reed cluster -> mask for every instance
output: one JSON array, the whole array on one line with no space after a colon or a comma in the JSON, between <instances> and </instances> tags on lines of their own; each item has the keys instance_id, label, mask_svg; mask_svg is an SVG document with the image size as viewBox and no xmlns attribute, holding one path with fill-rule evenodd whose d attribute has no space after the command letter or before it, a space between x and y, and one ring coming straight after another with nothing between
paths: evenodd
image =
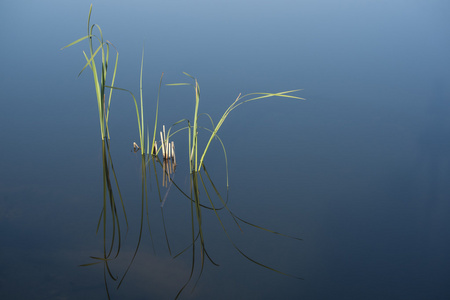
<instances>
[{"instance_id":1,"label":"reed cluster","mask_svg":"<svg viewBox=\"0 0 450 300\"><path fill-rule=\"evenodd\" d=\"M173 257L177 257L191 247L193 255L191 274L188 280L178 293L177 298L192 279L194 271L195 243L200 242L201 269L199 279L203 271L205 258L209 259L213 264L217 265L210 257L206 249L206 239L202 231L203 221L202 213L206 210L215 214L225 234L235 249L245 258L251 262L276 272L292 276L252 259L234 244L220 216L221 211L227 211L241 231L241 223L272 233L298 239L265 228L239 218L232 212L227 203L219 192L207 171L205 164L205 159L212 142L217 141L221 144L225 158L226 180L227 192L229 187L228 170L228 161L225 146L218 134L220 129L231 112L241 105L249 102L271 98L282 98L300 100L305 100L292 94L300 90L293 90L274 93L252 93L238 96L226 110L216 124L207 113L200 113L200 88L197 78L187 73L183 73L190 78L190 82L166 84L169 86L189 86L193 88L195 101L192 119L187 118L177 121L170 127L166 135L166 128L164 124L159 135L160 143L157 142L157 133L160 94L164 73L161 74L156 102L155 117L152 139L149 129L145 130L143 88L144 48L142 52L140 76L140 97L139 102L130 90L114 86L118 61L118 53L116 49L116 57L112 77L107 85L110 50L110 45L115 48L111 42L104 40L102 30L98 25L90 23L92 8L91 4L88 19L88 34L62 48L67 48L88 39L89 45L89 53L83 52L86 62L79 75L88 67L92 70L99 114L100 130L103 143L103 206L98 225L103 224L104 250L103 258L93 257L98 262L105 262L105 273L109 274L111 278L116 279L111 273L108 262L119 255L121 244L119 215L113 191L111 173L120 197L124 216L128 228L128 223L124 204L109 149L110 134L108 125L112 94L113 90L124 91L131 95L135 107L138 126L139 143L133 142L133 152L140 151L142 156L142 207L140 233L135 253L119 284L119 287L127 273L137 253L141 239L144 221L144 211L147 210L147 218L148 228L151 236L148 208L147 169L152 165L157 188L158 197L161 204L161 211L168 249L171 254L169 242L164 222L163 207L172 185L190 202L192 226L191 230L192 244ZM190 188L188 192L181 189L173 179L177 163L175 151L174 137L187 131L188 141L188 162L190 173ZM158 164L162 167L163 177L161 186L167 189L164 197L162 197L156 169ZM212 127L208 128L200 125L199 118L203 114L210 120ZM106 239L106 232L108 228L107 220L111 219L112 240L107 244ZM205 134L209 136L205 145L199 145L199 134ZM94 40L99 43L98 47L94 48ZM112 255L113 247L117 249L116 254ZM172 134L171 130L176 127L180 127ZM98 30L99 36L94 34L94 29ZM106 94L109 89L108 101L106 101ZM117 233L119 239L114 239ZM106 216L109 210L110 217ZM101 57L97 58L100 52Z\"/></svg>"}]
</instances>

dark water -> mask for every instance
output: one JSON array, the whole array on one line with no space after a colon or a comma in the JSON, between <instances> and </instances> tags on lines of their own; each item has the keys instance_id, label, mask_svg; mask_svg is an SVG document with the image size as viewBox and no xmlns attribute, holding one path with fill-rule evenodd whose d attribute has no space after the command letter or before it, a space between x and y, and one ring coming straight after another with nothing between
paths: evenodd
<instances>
[{"instance_id":1,"label":"dark water","mask_svg":"<svg viewBox=\"0 0 450 300\"><path fill-rule=\"evenodd\" d=\"M230 178L229 206L238 216L274 230L303 238L297 241L269 234L244 225L241 233L224 213L224 221L234 242L252 258L305 279L299 280L269 271L246 260L231 245L213 214L204 213L204 227L208 252L220 267L207 262L199 283L191 294L196 277L180 298L187 299L450 299L450 236L450 61L449 57L450 33L448 1L276 1L95 1L91 20L101 26L105 37L118 48L120 55L116 85L138 92L141 51L145 42L144 90L146 119L153 128L155 101L160 74L165 71L165 83L186 81L183 70L197 77L202 89L200 111L209 113L216 122L239 93L272 92L301 88L305 89L297 94L308 101L270 100L241 106L229 116L219 133L227 148ZM102 234L95 234L102 203L102 149L95 96L90 72L76 78L85 62L82 53L86 43L60 51L61 47L86 34L86 24L90 1L17 1L0 3L1 64L0 159L0 291L1 299L107 299L102 265L79 267L102 253ZM173 299L189 276L191 266L191 252L173 260L168 252L157 199L151 198L150 216L155 255L146 226L137 256L119 290L115 281L107 280L111 299ZM111 152L129 218L129 229L118 259L110 266L118 277L124 273L135 250L139 232L141 196L141 157L130 150L138 137L134 106L127 94L117 93L111 109ZM190 241L190 208L188 202L173 188L163 208L173 254L182 250ZM193 117L193 92L188 87L162 87L159 123L169 125L181 119ZM224 162L220 146L216 144L207 155L207 168L222 193L226 190ZM186 135L173 138L181 154L175 179L186 188L188 180ZM198 254L195 275L200 271Z\"/></svg>"}]
</instances>

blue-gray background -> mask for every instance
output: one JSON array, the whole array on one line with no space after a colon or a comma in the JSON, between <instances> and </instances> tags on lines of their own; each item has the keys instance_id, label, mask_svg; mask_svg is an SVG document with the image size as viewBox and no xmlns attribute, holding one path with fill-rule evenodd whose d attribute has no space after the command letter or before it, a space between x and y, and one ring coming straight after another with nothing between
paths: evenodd
<instances>
[{"instance_id":1,"label":"blue-gray background","mask_svg":"<svg viewBox=\"0 0 450 300\"><path fill-rule=\"evenodd\" d=\"M146 100L146 119L152 128L157 86L161 72L165 72L165 83L185 81L184 71L197 77L202 88L201 110L217 119L239 93L305 89L297 94L307 101L273 100L245 105L231 114L220 133L228 149L230 174L230 207L243 218L304 239L300 242L274 237L245 227L244 233L231 231L239 246L259 260L305 279L301 281L270 272L243 259L230 245L213 216L209 219L210 251L220 268L208 266L194 294L185 293L183 298L214 299L450 299L450 235L450 87L450 5L449 1L129 1L94 1L92 22L100 25L106 38L116 46L120 54L116 85L138 92L141 51L145 43L144 96ZM82 53L85 43L60 51L62 47L85 34L90 1L43 1L2 1L0 5L0 143L0 294L8 299L53 299L106 298L101 267L78 268L101 249L100 237L94 233L101 206L101 147L95 96L90 72L76 78L85 62ZM157 256L145 242L121 289L112 297L172 299L189 274L189 256L171 262L156 224ZM132 142L138 140L134 106L128 95L117 93L111 111L111 146L130 214L140 201L139 158L130 152ZM163 87L160 120L167 125L193 114L192 90L186 88ZM178 199L174 192L166 205L170 230L180 249L186 244L182 223L190 213L177 208ZM224 181L223 159L219 146L209 154L207 164L219 183ZM132 253L135 236L131 233L127 240L132 245L123 251ZM181 148L186 138L175 141ZM186 180L180 170L179 180Z\"/></svg>"}]
</instances>

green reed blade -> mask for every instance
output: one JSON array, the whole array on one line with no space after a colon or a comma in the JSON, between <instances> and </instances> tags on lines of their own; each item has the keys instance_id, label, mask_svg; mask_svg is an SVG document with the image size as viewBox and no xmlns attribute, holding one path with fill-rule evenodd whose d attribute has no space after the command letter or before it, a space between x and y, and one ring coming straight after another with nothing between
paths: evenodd
<instances>
[{"instance_id":1,"label":"green reed blade","mask_svg":"<svg viewBox=\"0 0 450 300\"><path fill-rule=\"evenodd\" d=\"M186 86L184 85L192 86L192 84L186 83L174 83L170 84L164 84L167 86Z\"/></svg>"},{"instance_id":2,"label":"green reed blade","mask_svg":"<svg viewBox=\"0 0 450 300\"><path fill-rule=\"evenodd\" d=\"M206 115L209 119L212 125L212 128L215 128L214 123L211 116L207 113L201 113L199 116L199 117L203 115Z\"/></svg>"},{"instance_id":3,"label":"green reed blade","mask_svg":"<svg viewBox=\"0 0 450 300\"><path fill-rule=\"evenodd\" d=\"M152 155L157 155L157 153L154 153L153 146L155 142L157 127L158 118L159 108L160 93L161 89L162 81L164 75L164 71L161 75L161 76L158 89L157 100L156 110L155 117L155 122L153 136L152 143L151 148L152 146Z\"/></svg>"},{"instance_id":4,"label":"green reed blade","mask_svg":"<svg viewBox=\"0 0 450 300\"><path fill-rule=\"evenodd\" d=\"M228 173L229 175L228 168L228 162L226 150L224 144L219 136L220 135L215 134L215 138L219 141L222 147L224 155L226 171L226 175L227 191L229 188L229 178ZM214 131L207 128L203 128L203 127L201 128L210 132L212 132ZM204 166L203 161L201 166L205 167Z\"/></svg>"},{"instance_id":5,"label":"green reed blade","mask_svg":"<svg viewBox=\"0 0 450 300\"><path fill-rule=\"evenodd\" d=\"M194 80L195 80L195 78L187 73L185 72L181 72L184 74Z\"/></svg>"},{"instance_id":6,"label":"green reed blade","mask_svg":"<svg viewBox=\"0 0 450 300\"><path fill-rule=\"evenodd\" d=\"M118 90L127 92L132 96L135 106L138 124L140 140L141 150L142 155L144 153L142 149L146 147L142 147L144 144L144 135L143 130L141 126L141 122L139 108L135 97L133 93L127 89L109 86L105 86L108 88L110 88Z\"/></svg>"},{"instance_id":7,"label":"green reed blade","mask_svg":"<svg viewBox=\"0 0 450 300\"><path fill-rule=\"evenodd\" d=\"M93 35L88 35L86 36L85 36L61 48L60 50L62 50L66 48L70 47L88 38L91 38L92 36Z\"/></svg>"},{"instance_id":8,"label":"green reed blade","mask_svg":"<svg viewBox=\"0 0 450 300\"><path fill-rule=\"evenodd\" d=\"M147 127L147 144L146 151L147 157L150 153L149 152L150 146L149 131L148 124Z\"/></svg>"},{"instance_id":9,"label":"green reed blade","mask_svg":"<svg viewBox=\"0 0 450 300\"><path fill-rule=\"evenodd\" d=\"M185 127L183 127L177 130L169 135L168 134L168 138L170 138L177 134L178 132L189 129L189 127L187 126ZM173 125L169 128L169 132L170 132L174 125ZM187 121L185 118L183 121ZM176 124L179 122L175 123Z\"/></svg>"},{"instance_id":10,"label":"green reed blade","mask_svg":"<svg viewBox=\"0 0 450 300\"><path fill-rule=\"evenodd\" d=\"M143 78L143 74L144 54L144 48L143 46L142 53L141 67L140 74L140 95L141 115L141 124L142 132L140 132L141 148L141 153L144 154L145 150L143 131L144 125L143 105L143 87L142 82Z\"/></svg>"},{"instance_id":11,"label":"green reed blade","mask_svg":"<svg viewBox=\"0 0 450 300\"><path fill-rule=\"evenodd\" d=\"M200 93L199 86L197 80L195 80L195 104L194 117L193 130L193 134L192 153L194 153L194 159L193 163L191 158L191 164L193 164L193 171L197 172L198 171L197 162L197 154L198 144L197 146L198 137L197 139L198 133L198 113L200 98Z\"/></svg>"},{"instance_id":12,"label":"green reed blade","mask_svg":"<svg viewBox=\"0 0 450 300\"><path fill-rule=\"evenodd\" d=\"M83 53L87 62L86 63L82 69L78 74L78 78L86 68L88 65L91 69L93 68L92 63L92 62L95 58L95 57L99 51L102 47L101 45L100 45L91 57L92 58L88 58L85 52L83 50Z\"/></svg>"},{"instance_id":13,"label":"green reed blade","mask_svg":"<svg viewBox=\"0 0 450 300\"><path fill-rule=\"evenodd\" d=\"M111 86L114 86L117 70L119 55L119 53L116 48L116 57L113 74L112 80L111 82ZM111 103L112 93L113 89L110 89L110 91L108 103L108 107L106 115L106 124L108 124L110 107Z\"/></svg>"},{"instance_id":14,"label":"green reed blade","mask_svg":"<svg viewBox=\"0 0 450 300\"><path fill-rule=\"evenodd\" d=\"M90 7L88 16L88 20L87 27L89 33L90 21L92 10L93 4L91 4Z\"/></svg>"},{"instance_id":15,"label":"green reed blade","mask_svg":"<svg viewBox=\"0 0 450 300\"><path fill-rule=\"evenodd\" d=\"M271 97L284 97L303 100L305 99L298 97L290 95L286 95L286 94L298 91L300 90L291 90L293 91L288 91L277 93L256 93L248 94L242 97L239 95L233 103L229 107L223 115L210 137L204 150L199 163L198 168L200 168L203 163L204 158L208 150L210 144L213 139L224 122L230 112L240 105L244 103L260 99ZM261 95L263 96L256 97L237 103L237 102L250 95Z\"/></svg>"}]
</instances>

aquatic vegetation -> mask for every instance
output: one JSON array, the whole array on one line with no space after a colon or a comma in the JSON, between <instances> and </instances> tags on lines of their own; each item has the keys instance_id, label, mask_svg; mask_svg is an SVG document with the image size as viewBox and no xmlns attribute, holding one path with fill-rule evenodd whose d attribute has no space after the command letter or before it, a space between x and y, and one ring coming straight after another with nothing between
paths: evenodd
<instances>
[{"instance_id":1,"label":"aquatic vegetation","mask_svg":"<svg viewBox=\"0 0 450 300\"><path fill-rule=\"evenodd\" d=\"M231 216L240 230L239 221L251 226L276 234L280 234L237 217L230 209L211 179L206 169L204 162L205 157L213 140L218 140L222 147L225 156L225 160L227 176L227 191L229 186L228 179L228 168L227 157L225 147L218 135L218 132L228 116L234 109L245 103L258 100L274 97L288 98L300 100L304 99L290 94L300 90L285 91L278 93L253 93L242 96L240 93L235 100L225 111L216 126L211 117L205 113L212 125L212 129L205 128L199 125L199 117L204 114L199 114L200 94L200 88L197 79L187 73L183 73L194 81L194 84L186 83L181 83L167 84L170 86L177 86L188 85L194 87L195 101L193 123L186 119L178 121L174 125L186 122L187 126L177 131L188 130L189 144L189 160L191 184L190 196L185 196L191 201L192 237L192 244L193 252L195 252L195 244L198 239L200 244L201 266L200 273L198 279L200 279L204 265L206 256L212 264L217 265L208 254L206 247L206 243L202 228L203 221L202 210L206 209L214 212L226 236L236 250L244 257L251 262L263 267L282 274L298 278L298 277L282 272L257 261L247 255L234 243L227 230L219 214L220 210L225 209ZM199 128L210 135L208 140L203 150L199 149ZM179 292L177 298L192 278L194 270L194 258L193 258L191 274L187 282ZM200 195L201 191L202 190L207 199L208 205L202 204ZM215 206L212 195L215 194L220 201L220 207ZM288 236L288 237L300 240L300 239ZM213 190L213 194L209 190Z\"/></svg>"},{"instance_id":2,"label":"aquatic vegetation","mask_svg":"<svg viewBox=\"0 0 450 300\"><path fill-rule=\"evenodd\" d=\"M194 90L194 113L192 119L183 119L176 122L166 131L164 125L159 133L160 143L158 148L157 133L160 94L164 73L161 74L156 102L155 117L152 140L149 129L145 130L144 113L143 84L144 48L142 52L140 75L140 96L139 103L131 90L114 86L118 59L117 53L111 83L106 85L109 60L110 41L104 41L102 31L98 25L90 23L92 8L91 4L88 19L88 35L81 38L67 45L63 49L88 39L89 43L89 56L83 51L86 63L79 75L88 67L92 70L98 107L102 140L103 188L103 205L98 224L97 233L102 223L103 235L103 257L93 257L94 263L84 264L87 266L103 262L106 289L109 297L106 274L114 281L120 279L111 272L109 263L119 256L122 242L120 219L112 187L112 174L121 201L124 219L128 228L128 223L125 207L112 161L109 144L109 112L113 90L124 91L130 94L135 106L139 137L139 144L133 141L133 151L141 153L141 208L139 234L134 253L117 286L121 285L136 257L142 240L144 224L146 220L150 237L153 243L149 213L149 188L150 174L154 173L154 180L156 184L155 199L159 200L164 231L169 254L172 255L164 217L164 205L172 187L190 202L191 238L190 244L172 257L176 258L192 248L192 262L190 275L186 282L180 289L175 298L178 298L189 284L194 276L196 256L200 255L200 269L194 288L203 273L206 258L214 265L219 266L211 258L207 250L207 244L203 229L204 213L209 212L214 214L228 240L241 256L249 261L267 269L286 275L301 279L255 260L243 252L233 241L222 219L221 212L227 212L239 229L244 224L275 234L298 240L298 238L282 234L239 218L228 206L228 191L229 185L227 152L218 132L231 112L241 105L249 102L271 98L305 100L292 94L300 90L293 90L274 93L252 93L244 95L239 94L215 125L209 113L199 113L200 101L200 87L196 78L186 73L193 83L173 83L166 86L191 86ZM205 159L213 141L218 141L221 145L225 159L227 197L222 197L205 166ZM187 132L188 146L187 164L189 168L189 191L184 191L174 180L176 163L174 137ZM211 128L202 126L199 121L201 116L205 116L211 122ZM199 134L207 134L206 145L199 145ZM100 72L95 62L97 53L101 53ZM157 167L162 169L162 183L159 179ZM100 38L93 34L94 27L100 32ZM97 40L100 44L94 51L93 40ZM105 101L107 89L109 89L108 106ZM172 128L181 127L171 134ZM200 244L200 251L197 251L196 243ZM162 198L163 188L166 192ZM116 249L115 256L112 249ZM111 233L107 234L108 229Z\"/></svg>"},{"instance_id":3,"label":"aquatic vegetation","mask_svg":"<svg viewBox=\"0 0 450 300\"><path fill-rule=\"evenodd\" d=\"M108 101L108 105L106 108L106 88L115 86L114 85L119 55L116 49L116 57L111 83L108 87L107 82L107 74L109 65L110 47L111 45L115 48L113 44L107 40L104 40L101 28L96 24L90 24L90 21L92 9L92 3L89 12L87 27L88 34L65 46L61 50L72 46L84 40L88 39L89 43L89 57L84 50L83 53L87 62L78 75L79 76L88 67L91 69L93 77L96 94L99 116L101 135L102 139L109 138L108 123L112 94L112 89L110 89ZM99 51L101 54L101 62L100 71L97 69L97 65L95 59ZM95 39L99 42L99 46L94 50L94 45L93 41ZM96 27L101 37L96 36L94 32Z\"/></svg>"},{"instance_id":4,"label":"aquatic vegetation","mask_svg":"<svg viewBox=\"0 0 450 300\"><path fill-rule=\"evenodd\" d=\"M180 83L166 84L169 86L189 85L194 87L195 95L195 103L193 123L192 127L188 120L183 119L174 124L174 125L187 120L188 125L187 129L189 129L189 141L191 174L193 171L197 172L202 168L203 162L213 139L219 139L217 133L230 113L235 109L241 105L248 102L265 99L266 98L275 97L288 98L300 100L305 100L305 99L291 94L300 90L300 89L275 93L252 93L244 95L239 94L235 100L227 109L223 114L216 126L215 127L211 117L207 113L203 113L210 119L213 129L205 129L211 132L209 139L199 159L198 158L198 140L199 118L201 114L199 114L200 92L200 88L197 79L186 73L182 72L187 76L194 80L194 84L184 83ZM222 142L221 142L225 154L226 156L226 152Z\"/></svg>"}]
</instances>

